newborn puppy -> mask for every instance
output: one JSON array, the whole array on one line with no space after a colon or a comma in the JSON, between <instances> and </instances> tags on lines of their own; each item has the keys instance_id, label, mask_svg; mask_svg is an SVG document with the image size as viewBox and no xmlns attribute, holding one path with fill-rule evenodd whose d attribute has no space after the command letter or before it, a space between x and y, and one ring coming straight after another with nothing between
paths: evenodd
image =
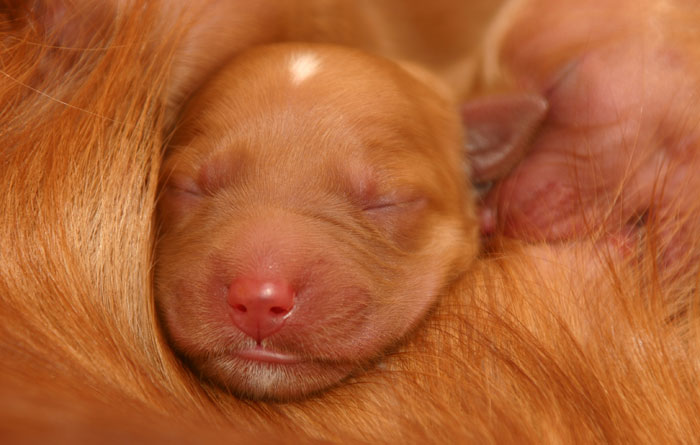
<instances>
[{"instance_id":1,"label":"newborn puppy","mask_svg":"<svg viewBox=\"0 0 700 445\"><path fill-rule=\"evenodd\" d=\"M156 275L157 303L172 345L200 374L242 396L280 400L295 398L331 386L397 343L422 317L453 278L466 267L477 252L478 229L467 179L462 171L460 121L451 103L439 92L438 81L416 67L401 65L354 50L322 45L283 44L254 48L237 56L196 93L185 108L162 169L162 196L159 204L160 232Z\"/></svg>"},{"instance_id":2,"label":"newborn puppy","mask_svg":"<svg viewBox=\"0 0 700 445\"><path fill-rule=\"evenodd\" d=\"M696 24L700 15L696 6L680 1L654 0L613 2L598 0L586 2L539 0L512 0L495 22L486 41L482 81L486 91L525 91L545 98L549 105L548 113L530 144L530 155L488 194L485 215L486 231L498 229L510 235L524 238L557 240L578 236L600 228L613 233L626 223L631 229L648 220L662 223L663 256L668 260L683 251L685 242L697 236L691 233L699 214L694 197L700 181L696 173L700 143L698 98L700 94L700 37Z\"/></svg>"}]
</instances>

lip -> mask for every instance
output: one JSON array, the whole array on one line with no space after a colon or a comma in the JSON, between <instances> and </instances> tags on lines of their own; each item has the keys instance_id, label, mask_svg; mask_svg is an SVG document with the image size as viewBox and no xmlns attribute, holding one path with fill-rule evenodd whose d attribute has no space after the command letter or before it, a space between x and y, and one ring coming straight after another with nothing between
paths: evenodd
<instances>
[{"instance_id":1,"label":"lip","mask_svg":"<svg viewBox=\"0 0 700 445\"><path fill-rule=\"evenodd\" d=\"M258 345L257 347L243 350L236 352L235 355L240 358L249 361L276 364L289 365L301 363L301 360L297 357L293 355L268 350Z\"/></svg>"}]
</instances>

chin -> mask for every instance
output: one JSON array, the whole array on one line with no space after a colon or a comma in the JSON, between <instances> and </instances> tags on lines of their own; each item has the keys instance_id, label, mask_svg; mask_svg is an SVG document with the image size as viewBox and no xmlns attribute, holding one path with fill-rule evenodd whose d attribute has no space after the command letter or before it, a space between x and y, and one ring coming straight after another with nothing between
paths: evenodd
<instances>
[{"instance_id":1,"label":"chin","mask_svg":"<svg viewBox=\"0 0 700 445\"><path fill-rule=\"evenodd\" d=\"M257 356L245 352L226 356L211 357L192 363L216 385L226 388L240 397L257 400L278 401L290 401L308 397L337 384L350 375L357 366L350 363L318 361L274 353L264 353ZM275 358L265 357L266 354Z\"/></svg>"}]
</instances>

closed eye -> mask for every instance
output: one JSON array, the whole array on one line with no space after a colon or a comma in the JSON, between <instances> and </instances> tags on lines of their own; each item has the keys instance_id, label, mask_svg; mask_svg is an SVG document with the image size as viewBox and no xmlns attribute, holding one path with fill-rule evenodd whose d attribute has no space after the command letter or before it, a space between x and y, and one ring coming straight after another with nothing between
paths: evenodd
<instances>
[{"instance_id":1,"label":"closed eye","mask_svg":"<svg viewBox=\"0 0 700 445\"><path fill-rule=\"evenodd\" d=\"M400 204L398 202L390 200L373 202L364 206L362 211L367 211L380 210L395 207Z\"/></svg>"},{"instance_id":2,"label":"closed eye","mask_svg":"<svg viewBox=\"0 0 700 445\"><path fill-rule=\"evenodd\" d=\"M403 199L389 198L379 199L367 204L363 207L363 211L373 212L377 212L395 210L411 210L422 207L425 203L427 199L420 197L415 198L407 198Z\"/></svg>"},{"instance_id":3,"label":"closed eye","mask_svg":"<svg viewBox=\"0 0 700 445\"><path fill-rule=\"evenodd\" d=\"M167 189L175 193L188 195L192 197L202 197L203 193L195 181L190 178L171 178L167 185Z\"/></svg>"}]
</instances>

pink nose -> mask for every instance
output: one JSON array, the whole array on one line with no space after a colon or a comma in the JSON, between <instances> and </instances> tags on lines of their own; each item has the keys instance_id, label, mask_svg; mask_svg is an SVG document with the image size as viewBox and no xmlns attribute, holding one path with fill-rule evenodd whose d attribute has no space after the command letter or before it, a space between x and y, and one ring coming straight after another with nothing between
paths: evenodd
<instances>
[{"instance_id":1,"label":"pink nose","mask_svg":"<svg viewBox=\"0 0 700 445\"><path fill-rule=\"evenodd\" d=\"M283 280L261 280L249 278L237 278L231 283L227 299L228 303L232 309L232 321L241 331L260 342L264 338L268 337L281 329L294 304L294 292L287 282Z\"/></svg>"}]
</instances>

